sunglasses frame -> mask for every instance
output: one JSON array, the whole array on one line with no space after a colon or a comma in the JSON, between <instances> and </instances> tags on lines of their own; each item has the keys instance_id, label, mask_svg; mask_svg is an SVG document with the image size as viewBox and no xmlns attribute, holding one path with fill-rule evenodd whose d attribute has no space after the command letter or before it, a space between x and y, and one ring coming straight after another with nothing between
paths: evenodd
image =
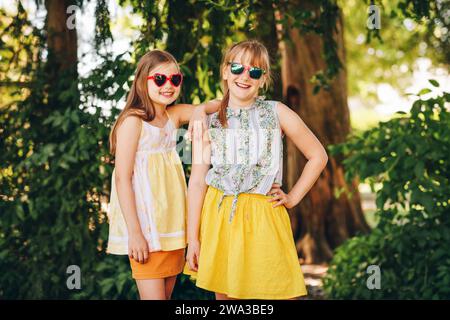
<instances>
[{"instance_id":1,"label":"sunglasses frame","mask_svg":"<svg viewBox=\"0 0 450 320\"><path fill-rule=\"evenodd\" d=\"M180 71L180 73L175 73L168 76L166 74L160 73L155 73L154 75L150 76L147 77L147 80L153 80L156 86L160 87L164 86L169 80L172 85L172 86L177 87L181 86L181 85L183 82L183 75ZM156 82L155 76L164 76L165 78L165 80L163 84L159 85ZM174 76L178 76L178 74L181 78L180 83L177 85L174 84L172 80L173 75Z\"/></svg>"},{"instance_id":2,"label":"sunglasses frame","mask_svg":"<svg viewBox=\"0 0 450 320\"><path fill-rule=\"evenodd\" d=\"M230 61L228 63L230 66L231 67L233 64L241 66L244 68L241 73L233 73L230 68L230 71L231 73L235 75L239 75L248 70L250 78L255 79L253 80L258 80L267 72L262 68L261 68L253 66L247 66L240 63ZM261 75L257 78L251 76L251 72L255 70L260 70L262 71Z\"/></svg>"}]
</instances>

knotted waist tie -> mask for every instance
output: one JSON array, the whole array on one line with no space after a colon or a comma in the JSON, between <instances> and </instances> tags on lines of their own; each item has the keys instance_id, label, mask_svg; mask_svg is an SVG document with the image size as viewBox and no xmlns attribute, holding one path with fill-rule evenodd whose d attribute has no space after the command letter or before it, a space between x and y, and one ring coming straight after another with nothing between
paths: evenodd
<instances>
[{"instance_id":1,"label":"knotted waist tie","mask_svg":"<svg viewBox=\"0 0 450 320\"><path fill-rule=\"evenodd\" d=\"M240 193L241 192L237 192L233 194L227 194L224 192L221 197L218 204L218 210L220 210L221 205L225 196L228 196L232 195L233 197L231 209L229 220L229 222L230 224L235 214L237 204L238 196Z\"/></svg>"},{"instance_id":2,"label":"knotted waist tie","mask_svg":"<svg viewBox=\"0 0 450 320\"><path fill-rule=\"evenodd\" d=\"M238 192L236 193L229 194L223 193L221 196L218 206L218 212L220 212L221 205L223 201L223 199L227 196L233 196L230 215L229 216L229 223L231 224L232 220L235 215L237 206L238 198L239 195L242 194L244 195L248 193L244 192ZM245 226L245 228L246 232L251 233L253 229L252 224L250 221L249 216L251 212L247 211L242 213L245 214L245 219L247 222ZM246 197L242 198L240 203L243 208L247 208L248 201L250 201L251 197Z\"/></svg>"}]
</instances>

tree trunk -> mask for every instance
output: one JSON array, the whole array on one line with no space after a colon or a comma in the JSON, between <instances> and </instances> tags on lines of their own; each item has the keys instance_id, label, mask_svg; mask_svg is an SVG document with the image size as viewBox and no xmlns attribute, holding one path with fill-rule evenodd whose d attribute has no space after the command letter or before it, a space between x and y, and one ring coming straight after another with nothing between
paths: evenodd
<instances>
[{"instance_id":1,"label":"tree trunk","mask_svg":"<svg viewBox=\"0 0 450 320\"><path fill-rule=\"evenodd\" d=\"M77 86L77 35L75 27L75 12L71 9L67 14L67 8L75 3L73 0L46 0L45 5L47 12L46 28L47 34L48 62L46 66L46 73L48 77L49 90L48 92L50 109L62 107L75 104L77 105L79 100ZM70 91L72 94L60 95L64 91Z\"/></svg>"},{"instance_id":2,"label":"tree trunk","mask_svg":"<svg viewBox=\"0 0 450 320\"><path fill-rule=\"evenodd\" d=\"M347 103L347 77L346 70L342 69L331 84L330 91L321 90L318 94L313 95L313 85L309 81L317 71L326 69L326 64L323 58L323 41L320 35L314 34L300 34L297 28L293 28L288 31L291 42L279 41L279 47L282 58L281 71L284 97L287 105L297 112L325 147L330 144L335 144L343 142L350 130L349 110ZM342 160L329 156L329 162L315 184L299 205L290 210L291 221L298 251L304 263L324 263L330 260L332 256L332 250L344 241L359 232L367 233L369 228L364 218L357 186L359 181L354 181L351 185L347 185L344 179ZM284 184L285 190L290 190L298 179L306 163L306 159L288 138L285 147L285 179ZM343 39L343 28L342 13L337 21L337 33L335 37L341 62L345 65L345 51ZM335 199L334 193L343 187L354 194L350 200L344 193ZM308 5L312 6L314 2L310 1Z\"/></svg>"}]
</instances>

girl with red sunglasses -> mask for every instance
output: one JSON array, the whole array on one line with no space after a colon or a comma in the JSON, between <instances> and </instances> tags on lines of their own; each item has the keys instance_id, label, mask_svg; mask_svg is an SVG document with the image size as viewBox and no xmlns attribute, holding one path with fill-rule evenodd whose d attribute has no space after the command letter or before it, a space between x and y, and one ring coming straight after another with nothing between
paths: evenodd
<instances>
[{"instance_id":1,"label":"girl with red sunglasses","mask_svg":"<svg viewBox=\"0 0 450 320\"><path fill-rule=\"evenodd\" d=\"M196 107L186 104L179 104L168 107L179 97L183 77L177 62L172 55L164 51L154 50L144 55L139 61L132 86L127 98L126 104L113 127L110 136L111 153L115 158L115 167L113 171L110 203L108 212L109 226L109 234L107 252L111 254L128 255L133 277L136 281L141 299L170 299L177 275L181 272L185 262L185 229L187 188L182 164L176 150L176 131L179 126L188 122L192 117L201 118L205 112L212 112L218 109L218 102L213 101Z\"/></svg>"}]
</instances>

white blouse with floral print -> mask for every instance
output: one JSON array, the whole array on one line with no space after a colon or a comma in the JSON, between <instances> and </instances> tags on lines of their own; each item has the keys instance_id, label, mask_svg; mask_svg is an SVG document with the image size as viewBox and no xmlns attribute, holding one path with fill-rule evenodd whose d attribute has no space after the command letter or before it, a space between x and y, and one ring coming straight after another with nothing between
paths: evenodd
<instances>
[{"instance_id":1,"label":"white blouse with floral print","mask_svg":"<svg viewBox=\"0 0 450 320\"><path fill-rule=\"evenodd\" d=\"M227 120L228 128L223 128L219 121L218 112L208 115L207 119L209 136L211 141L211 167L206 176L206 183L224 192L218 205L220 209L224 196L233 196L232 207L229 222L231 222L235 212L239 193L253 193L266 195L270 190L273 183L282 184L283 144L283 137L276 110L277 101L264 100L264 97L258 97L251 106L233 110L228 106L227 111Z\"/></svg>"}]
</instances>

